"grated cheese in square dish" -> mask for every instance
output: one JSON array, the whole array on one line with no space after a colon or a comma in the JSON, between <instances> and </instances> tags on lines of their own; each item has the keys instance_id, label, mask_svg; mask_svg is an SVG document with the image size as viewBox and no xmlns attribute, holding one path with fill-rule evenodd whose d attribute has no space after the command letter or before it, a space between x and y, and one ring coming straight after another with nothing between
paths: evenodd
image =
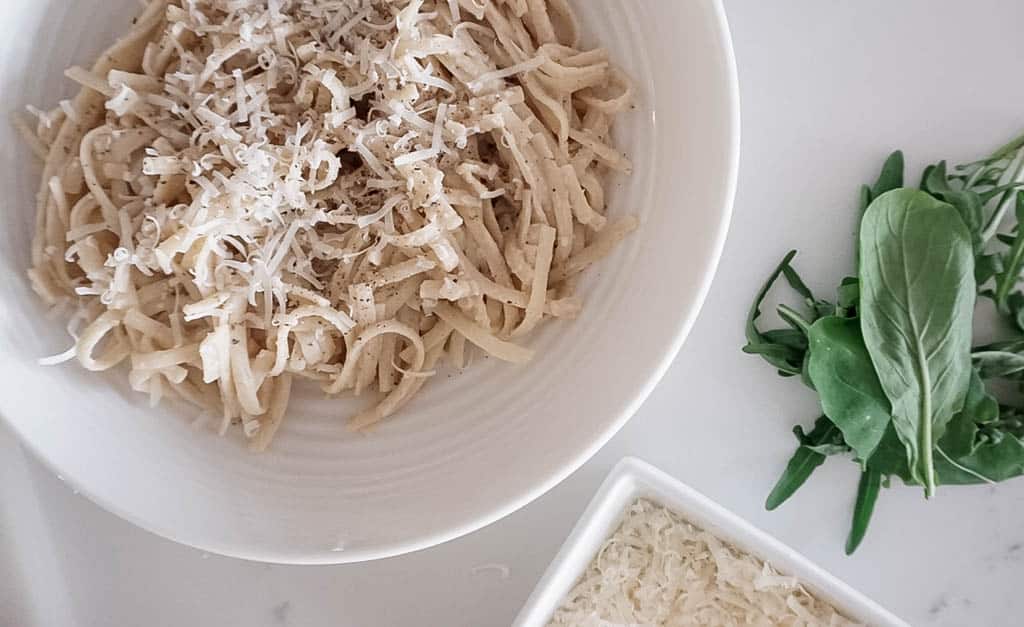
<instances>
[{"instance_id":1,"label":"grated cheese in square dish","mask_svg":"<svg viewBox=\"0 0 1024 627\"><path fill-rule=\"evenodd\" d=\"M779 574L768 564L727 544L709 532L697 528L662 506L641 498L630 507L622 524L605 543L549 623L549 627L729 626L747 625L796 627L811 626L847 627L855 625L827 603L811 595L796 578Z\"/></svg>"}]
</instances>

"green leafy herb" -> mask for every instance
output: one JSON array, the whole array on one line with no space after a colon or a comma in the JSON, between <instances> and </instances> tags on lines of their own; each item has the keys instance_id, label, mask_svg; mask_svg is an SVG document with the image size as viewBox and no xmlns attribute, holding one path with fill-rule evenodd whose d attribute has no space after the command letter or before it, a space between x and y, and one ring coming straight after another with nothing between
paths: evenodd
<instances>
[{"instance_id":1,"label":"green leafy herb","mask_svg":"<svg viewBox=\"0 0 1024 627\"><path fill-rule=\"evenodd\" d=\"M810 433L803 437L802 431L796 430L797 435L801 442L782 475L766 500L765 507L769 510L774 510L796 492L807 480L816 468L824 463L826 455L813 449L816 447L834 440L839 434L838 430L826 417L822 417L817 420L814 428Z\"/></svg>"},{"instance_id":2,"label":"green leafy herb","mask_svg":"<svg viewBox=\"0 0 1024 627\"><path fill-rule=\"evenodd\" d=\"M977 251L983 246L982 235L985 225L984 206L986 202L980 194L969 189L955 189L951 183L947 171L947 163L943 161L926 169L923 178L921 189L929 194L934 198L947 203L957 210L963 222L971 234L972 244Z\"/></svg>"},{"instance_id":3,"label":"green leafy herb","mask_svg":"<svg viewBox=\"0 0 1024 627\"><path fill-rule=\"evenodd\" d=\"M860 544L866 533L881 488L882 480L882 474L870 468L862 472L859 484L851 528L847 539L846 548L847 555L852 554Z\"/></svg>"},{"instance_id":4,"label":"green leafy herb","mask_svg":"<svg viewBox=\"0 0 1024 627\"><path fill-rule=\"evenodd\" d=\"M799 275L791 265L791 261L796 256L796 251L791 251L783 259L763 285L749 312L746 325L747 344L743 348L744 352L759 355L774 366L782 376L793 376L802 374L807 351L806 327L819 317L830 313L835 308L830 303L816 299ZM810 321L786 306L779 306L779 314L791 327L761 332L756 323L762 314L761 307L767 295L780 277L784 277L789 286L802 298L809 311Z\"/></svg>"},{"instance_id":5,"label":"green leafy herb","mask_svg":"<svg viewBox=\"0 0 1024 627\"><path fill-rule=\"evenodd\" d=\"M1016 207L1015 212L1018 223L1011 235L999 238L1001 242L1008 245L1008 249L999 259L999 265L994 270L992 275L995 279L994 299L999 311L1005 314L1010 314L1012 310L1010 299L1012 292L1017 285L1024 270L1024 238L1021 233L1021 225L1024 221L1024 194L1017 192L1016 197Z\"/></svg>"},{"instance_id":6,"label":"green leafy herb","mask_svg":"<svg viewBox=\"0 0 1024 627\"><path fill-rule=\"evenodd\" d=\"M819 395L824 413L842 433L845 441L859 459L866 461L873 453L891 420L890 405L876 374L862 336L858 319L831 317L820 318L809 329L809 357L807 367L810 379Z\"/></svg>"},{"instance_id":7,"label":"green leafy herb","mask_svg":"<svg viewBox=\"0 0 1024 627\"><path fill-rule=\"evenodd\" d=\"M1024 372L1024 354L1006 351L979 351L972 355L975 364L980 368L982 376L987 379L992 378L1009 377Z\"/></svg>"},{"instance_id":8,"label":"green leafy herb","mask_svg":"<svg viewBox=\"0 0 1024 627\"><path fill-rule=\"evenodd\" d=\"M1012 457L1015 451L1002 441L1004 424L1000 416L1001 410L995 398L987 392L983 381L976 369L971 376L963 410L951 420L936 447L935 469L938 483L942 485L954 485L991 483L990 475L1004 479L1024 473L1024 449L1019 457ZM919 484L911 475L903 447L894 429L889 428L867 465L885 476L898 476L907 484ZM986 449L980 456L976 454L982 446ZM999 441L1000 447L993 448L994 440ZM1014 463L1018 470L1014 474Z\"/></svg>"},{"instance_id":9,"label":"green leafy herb","mask_svg":"<svg viewBox=\"0 0 1024 627\"><path fill-rule=\"evenodd\" d=\"M837 315L844 317L856 317L856 309L859 304L860 296L860 288L859 279L852 277L846 277L842 281L837 290Z\"/></svg>"},{"instance_id":10,"label":"green leafy herb","mask_svg":"<svg viewBox=\"0 0 1024 627\"><path fill-rule=\"evenodd\" d=\"M874 200L885 193L903 187L905 164L903 152L898 150L890 154L884 163L881 171L875 183L871 186L863 185L860 191L858 209L858 215L862 216ZM859 250L855 249L855 254L859 256ZM858 239L860 227L858 223Z\"/></svg>"},{"instance_id":11,"label":"green leafy herb","mask_svg":"<svg viewBox=\"0 0 1024 627\"><path fill-rule=\"evenodd\" d=\"M875 199L864 216L860 241L861 329L883 389L892 406L893 423L907 450L912 475L924 486L927 497L935 492L933 449L946 424L963 405L971 370L970 352L973 312L975 299L974 258L970 234L955 208L918 190L895 190Z\"/></svg>"},{"instance_id":12,"label":"green leafy herb","mask_svg":"<svg viewBox=\"0 0 1024 627\"><path fill-rule=\"evenodd\" d=\"M928 496L940 485L965 485L996 482L1024 475L1024 407L1016 406L1024 387L1024 232L1024 136L1020 136L982 161L950 169L944 161L924 169L919 190L904 189L904 157L899 151L888 157L874 185L861 186L857 207L862 219L858 233L856 276L841 280L835 305L816 299L791 264L795 252L788 254L759 293L748 318L746 351L762 356L785 376L800 376L819 397L824 412L810 433L793 428L800 444L765 503L774 510L796 492L829 456L850 455L862 468L846 550L851 554L864 539L880 490L897 477L909 485L923 486ZM1015 327L1010 336L970 350L975 295L987 296ZM780 304L776 311L786 326L762 332L755 325L770 289L781 275L802 300L804 312ZM1000 226L1011 211L1015 223L1003 233ZM1005 400L992 392L1016 388Z\"/></svg>"},{"instance_id":13,"label":"green leafy herb","mask_svg":"<svg viewBox=\"0 0 1024 627\"><path fill-rule=\"evenodd\" d=\"M827 416L821 416L814 426L824 430L817 433L805 434L801 426L794 427L793 432L797 439L804 447L828 457L833 455L849 453L851 449L845 442L841 432L836 428L827 428L832 424Z\"/></svg>"},{"instance_id":14,"label":"green leafy herb","mask_svg":"<svg viewBox=\"0 0 1024 627\"><path fill-rule=\"evenodd\" d=\"M972 371L963 408L955 419L967 420L976 424L983 425L994 423L1000 419L1000 408L997 399L987 391L981 371L977 368ZM952 421L940 443L946 451L958 455L967 453L969 451L958 452L954 444L957 435L951 432Z\"/></svg>"},{"instance_id":15,"label":"green leafy herb","mask_svg":"<svg viewBox=\"0 0 1024 627\"><path fill-rule=\"evenodd\" d=\"M1024 448L1012 431L1020 429L1019 421L1012 418L1009 411L1001 417L1001 409L996 398L986 391L983 379L983 370L976 369L972 374L963 410L951 421L937 447L941 457L937 469L944 484L950 485L959 484L990 483L1007 479L1024 473Z\"/></svg>"},{"instance_id":16,"label":"green leafy herb","mask_svg":"<svg viewBox=\"0 0 1024 627\"><path fill-rule=\"evenodd\" d=\"M873 469L885 476L898 477L905 483L917 485L910 473L905 446L901 442L893 424L890 423L872 456L868 461L868 468Z\"/></svg>"},{"instance_id":17,"label":"green leafy herb","mask_svg":"<svg viewBox=\"0 0 1024 627\"><path fill-rule=\"evenodd\" d=\"M871 201L886 193L903 187L904 181L905 160L903 152L897 150L890 155L884 163L878 178L875 183L871 188Z\"/></svg>"},{"instance_id":18,"label":"green leafy herb","mask_svg":"<svg viewBox=\"0 0 1024 627\"><path fill-rule=\"evenodd\" d=\"M746 326L746 335L747 343L742 350L747 353L759 355L775 367L780 375L788 376L801 374L806 348L806 337L801 333L789 329L762 333L757 326L757 321L762 314L761 306L768 293L796 254L795 250L787 254L766 281L756 297L748 315Z\"/></svg>"},{"instance_id":19,"label":"green leafy herb","mask_svg":"<svg viewBox=\"0 0 1024 627\"><path fill-rule=\"evenodd\" d=\"M791 288L799 294L804 300L806 306L812 314L813 318L830 315L833 310L833 305L824 300L817 300L796 271L789 262L782 266L782 272Z\"/></svg>"},{"instance_id":20,"label":"green leafy herb","mask_svg":"<svg viewBox=\"0 0 1024 627\"><path fill-rule=\"evenodd\" d=\"M974 451L968 455L953 460L944 458L939 460L939 469L944 485L966 485L982 483L993 483L1024 475L1024 445L1019 436L997 429L988 432L980 431L978 435L980 439Z\"/></svg>"}]
</instances>

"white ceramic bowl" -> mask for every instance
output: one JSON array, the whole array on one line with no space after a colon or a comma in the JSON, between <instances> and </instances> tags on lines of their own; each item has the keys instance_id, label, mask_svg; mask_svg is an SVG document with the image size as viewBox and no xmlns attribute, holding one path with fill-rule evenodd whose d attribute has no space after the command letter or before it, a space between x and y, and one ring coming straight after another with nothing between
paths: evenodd
<instances>
[{"instance_id":1,"label":"white ceramic bowl","mask_svg":"<svg viewBox=\"0 0 1024 627\"><path fill-rule=\"evenodd\" d=\"M768 562L780 573L796 577L812 594L829 603L850 619L874 627L907 627L906 623L856 590L814 564L800 554L669 475L638 459L626 458L617 465L602 484L514 622L512 627L542 627L547 624L609 537L618 529L629 506L640 498L648 499L669 509L687 521L710 532L741 550Z\"/></svg>"},{"instance_id":2,"label":"white ceramic bowl","mask_svg":"<svg viewBox=\"0 0 1024 627\"><path fill-rule=\"evenodd\" d=\"M0 269L0 413L37 457L101 506L160 535L213 552L259 560L290 563L340 563L381 558L434 545L482 527L530 502L579 467L628 420L661 376L684 341L707 290L723 244L734 191L738 159L738 97L734 61L724 13L718 0L576 0L590 42L601 41L638 82L639 106L618 128L620 142L635 162L636 174L615 184L611 198L615 213L638 213L643 227L585 281L586 310L577 322L550 324L531 343L542 350L531 366L519 368L484 359L461 375L435 380L402 414L368 436L346 433L343 422L351 408L311 393L295 401L271 453L250 455L238 441L188 427L193 414L174 405L151 409L128 388L122 370L96 376L70 364L43 369L35 359L67 348L62 321L47 318L25 279L38 169L12 130L0 124L3 146ZM139 0L6 0L0 31L0 111L15 111L28 104L49 105L73 92L61 72L72 63L85 64L129 24Z\"/></svg>"}]
</instances>

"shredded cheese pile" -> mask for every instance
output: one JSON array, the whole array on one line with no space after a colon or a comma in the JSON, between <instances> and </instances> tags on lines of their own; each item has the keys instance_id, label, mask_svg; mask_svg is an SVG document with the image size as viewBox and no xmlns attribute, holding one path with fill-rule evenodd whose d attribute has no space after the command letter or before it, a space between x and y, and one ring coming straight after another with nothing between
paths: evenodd
<instances>
[{"instance_id":1,"label":"shredded cheese pile","mask_svg":"<svg viewBox=\"0 0 1024 627\"><path fill-rule=\"evenodd\" d=\"M596 627L645 626L681 627L698 625L717 626L854 626L828 604L811 596L795 578L779 575L769 565L724 543L712 534L694 527L669 510L645 500L640 500L631 506L622 525L606 542L594 560L551 621L550 626Z\"/></svg>"},{"instance_id":2,"label":"shredded cheese pile","mask_svg":"<svg viewBox=\"0 0 1024 627\"><path fill-rule=\"evenodd\" d=\"M522 364L533 352L516 343L546 318L573 318L582 305L574 290L578 276L636 227L635 218L607 219L604 184L609 171L630 172L630 162L608 142L613 118L632 106L632 87L602 49L581 50L575 17L564 0L153 0L130 30L89 69L73 67L65 74L83 87L77 98L40 113L36 133L20 125L44 165L30 275L35 291L50 305L68 307L74 347L44 363L74 359L95 372L128 362L130 386L157 401L170 393L221 417L221 432L238 423L256 450L265 448L283 420L294 378L314 379L329 395L375 393L374 404L350 420L352 429L365 429L406 405L445 356L460 369L474 346L497 358Z\"/></svg>"}]
</instances>

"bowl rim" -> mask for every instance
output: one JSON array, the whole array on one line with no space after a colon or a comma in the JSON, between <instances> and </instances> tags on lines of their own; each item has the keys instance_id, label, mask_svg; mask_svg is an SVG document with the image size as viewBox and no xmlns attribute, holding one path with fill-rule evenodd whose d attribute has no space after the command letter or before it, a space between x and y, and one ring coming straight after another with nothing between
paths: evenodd
<instances>
[{"instance_id":1,"label":"bowl rim","mask_svg":"<svg viewBox=\"0 0 1024 627\"><path fill-rule=\"evenodd\" d=\"M23 437L15 421L0 413L0 418L16 436L22 450L81 495L104 510L155 535L201 551L249 561L287 565L331 565L379 560L411 553L444 544L488 526L514 513L547 493L581 467L618 433L643 404L671 366L695 323L709 292L721 258L732 216L738 181L740 157L740 91L734 47L723 0L706 0L713 21L714 35L721 43L718 51L725 70L724 82L727 110L723 111L726 140L724 165L726 174L722 183L722 202L714 232L710 236L709 255L693 300L682 323L676 329L660 359L651 369L644 384L636 390L629 402L601 434L574 456L566 459L547 479L521 494L461 524L441 532L418 536L372 548L338 551L300 552L221 542L203 542L195 538L183 536L174 529L141 517L112 501L79 484L29 438Z\"/></svg>"}]
</instances>

